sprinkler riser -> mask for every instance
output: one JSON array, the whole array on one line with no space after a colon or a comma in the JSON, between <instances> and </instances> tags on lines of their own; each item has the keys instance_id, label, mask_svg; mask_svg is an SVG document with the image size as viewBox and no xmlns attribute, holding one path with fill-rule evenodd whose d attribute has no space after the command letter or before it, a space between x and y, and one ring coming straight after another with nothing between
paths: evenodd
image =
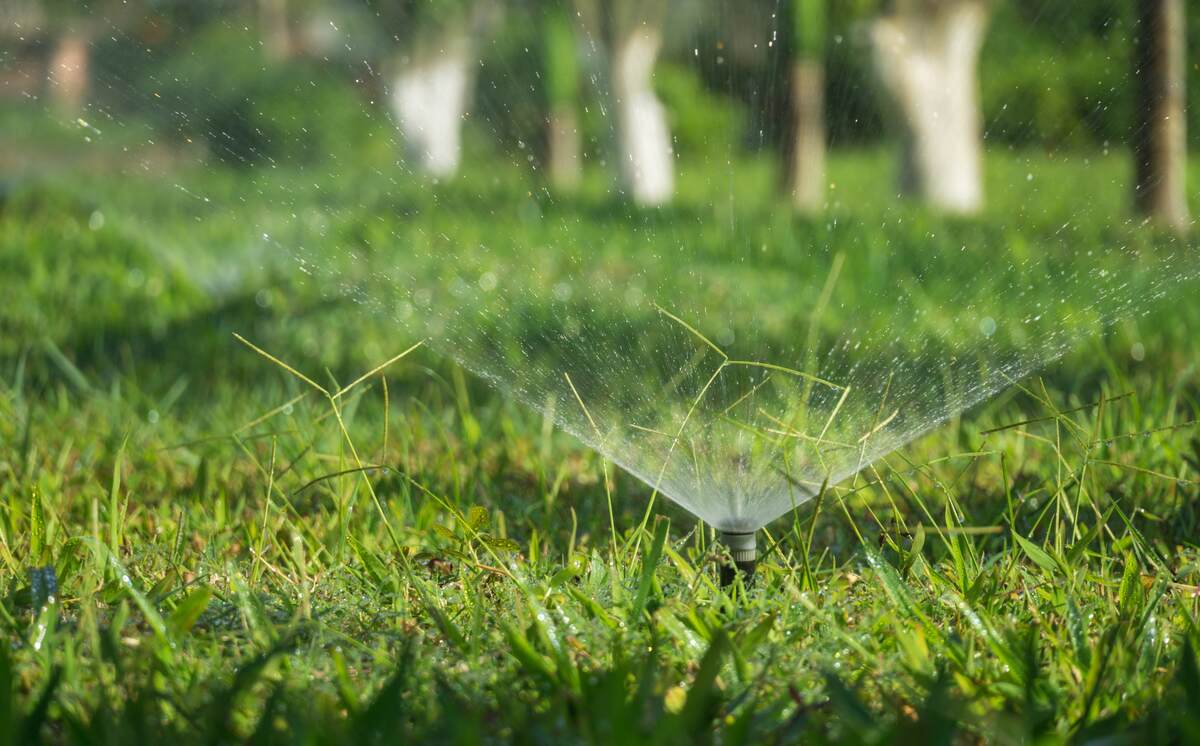
<instances>
[{"instance_id":1,"label":"sprinkler riser","mask_svg":"<svg viewBox=\"0 0 1200 746\"><path fill-rule=\"evenodd\" d=\"M730 532L720 531L720 538L729 550L732 558L732 563L722 565L720 573L720 585L727 588L733 584L740 574L743 578L743 583L748 585L753 579L757 563L757 549L756 532Z\"/></svg>"}]
</instances>

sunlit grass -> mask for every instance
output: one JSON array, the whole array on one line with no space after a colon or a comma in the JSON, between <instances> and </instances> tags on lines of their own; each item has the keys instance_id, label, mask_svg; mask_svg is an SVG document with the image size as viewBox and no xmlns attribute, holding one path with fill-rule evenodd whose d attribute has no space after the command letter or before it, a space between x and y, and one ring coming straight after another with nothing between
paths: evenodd
<instances>
[{"instance_id":1,"label":"sunlit grass","mask_svg":"<svg viewBox=\"0 0 1200 746\"><path fill-rule=\"evenodd\" d=\"M1200 559L1195 547L1200 450L1192 307L1184 302L1087 338L1062 362L843 482L766 528L756 584L722 591L716 574L723 552L712 531L661 500L645 520L650 490L559 431L551 414L516 405L352 303L315 297L279 278L214 295L159 259L158 248L125 234L117 217L93 229L93 206L48 190L0 208L0 331L0 630L0 677L16 696L0 699L0 731L12 740L137 741L521 741L924 742L951 731L961 739L1076 741L1122 734L1134 741L1182 739L1199 702L1195 648ZM239 343L235 332L306 379Z\"/></svg>"}]
</instances>

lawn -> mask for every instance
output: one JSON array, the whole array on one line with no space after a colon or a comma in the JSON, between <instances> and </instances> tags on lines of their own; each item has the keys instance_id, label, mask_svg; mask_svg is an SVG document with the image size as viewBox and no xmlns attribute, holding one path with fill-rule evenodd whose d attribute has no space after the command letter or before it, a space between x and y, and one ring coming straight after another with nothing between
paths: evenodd
<instances>
[{"instance_id":1,"label":"lawn","mask_svg":"<svg viewBox=\"0 0 1200 746\"><path fill-rule=\"evenodd\" d=\"M117 188L79 173L15 181L0 203L0 730L15 742L1064 742L1112 737L1136 743L1200 738L1197 505L1200 486L1195 338L1200 310L1186 284L1164 282L1157 260L1175 250L1165 268L1184 281L1197 267L1195 239L1178 245L1124 215L1126 172L1122 155L1056 158L995 153L989 161L990 210L977 220L935 218L912 207L872 211L890 188L880 152L847 153L834 158L831 181L859 198L834 204L828 217L794 220L772 204L766 164L753 161L717 188L707 179L684 180L679 205L643 214L612 202L599 181L571 200L538 198L506 164L434 190L394 183L387 172L159 171L140 178L129 165ZM577 367L579 343L555 344L572 314L558 314L543 290L505 296L516 316L484 314L472 292L461 304L468 325L491 319L464 349L436 339L394 360L429 334L404 322L389 269L404 255L412 277L443 277L439 240L457 247L490 244L487 252L456 252L454 272L501 268L549 290L571 272L570 256L587 252L591 262L629 266L648 296L772 359L805 356L796 327L828 347L855 325L870 344L854 361L885 366L897 313L925 307L918 334L976 362L994 354L1022 364L1012 370L1050 365L964 413L943 403L949 421L770 525L755 583L723 590L715 582L723 551L714 533L563 431L566 400L553 412L522 403ZM629 287L592 287L572 309L582 328L626 324L655 350L679 335L650 309L629 315L611 294ZM826 277L840 254L844 278L829 312L816 319L811 292L757 311L731 302L701 303L686 292L783 297L780 272ZM979 319L1008 320L1040 301L1062 302L1061 315L979 346ZM1095 285L1063 285L1076 270L1132 267L1125 251L1144 251L1121 291L1091 302ZM970 316L953 277L937 270L969 241L982 283ZM679 357L669 352L631 368L632 351L613 356L607 374L633 388ZM272 251L318 233L325 240L304 248L319 270L312 278ZM879 304L901 276L929 278L893 305ZM677 282L670 250L683 242L697 274ZM512 344L531 350L524 385L513 385ZM1018 298L1007 287L1016 279L1044 278ZM769 259L744 262L747 246L769 245ZM265 247L248 228L277 224ZM438 205L482 204L477 214ZM1025 257L1008 275L1000 258ZM939 399L959 389L930 383ZM1089 218L1063 233L1063 218Z\"/></svg>"}]
</instances>

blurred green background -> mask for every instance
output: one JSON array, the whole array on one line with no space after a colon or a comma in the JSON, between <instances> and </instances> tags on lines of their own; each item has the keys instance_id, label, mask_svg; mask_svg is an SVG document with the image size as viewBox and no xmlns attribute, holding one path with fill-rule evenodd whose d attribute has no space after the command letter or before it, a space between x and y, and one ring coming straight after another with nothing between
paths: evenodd
<instances>
[{"instance_id":1,"label":"blurred green background","mask_svg":"<svg viewBox=\"0 0 1200 746\"><path fill-rule=\"evenodd\" d=\"M1200 189L1200 66L1190 58L1179 72L1187 135L1152 166L1187 175L1172 191L1190 215L1135 203L1135 142L1146 132L1139 2L991 1L966 91L975 92L982 203L938 204L938 168L902 189L906 155L923 136L881 74L874 34L882 20L934 29L971 0L716 3L280 0L238 2L9 0L0 9L0 628L1 740L331 742L357 740L585 742L931 742L953 731L968 741L1067 742L1103 737L1180 742L1196 709L1198 416L1196 275ZM675 374L690 338L652 308L663 299L737 353L805 362L819 349L838 365L904 369L907 386L926 389L913 421L947 423L775 524L756 588L736 602L714 582L724 554L704 525L560 430L561 419L585 420L562 383L563 362L590 403L588 360L634 398ZM393 99L409 72L452 57L465 35L468 67L449 168ZM671 188L657 192L622 169L634 151L614 90L654 95L669 133ZM437 323L464 312L462 347L421 348L332 402L234 338L237 333L334 392L424 336L406 321L445 301ZM612 55L641 28L660 40L645 75L615 80ZM797 142L798 121L819 123L817 198L796 198L813 154ZM962 413L956 383L1003 382L998 399ZM1177 2L1183 48L1200 49L1200 13ZM996 360L1048 366L1037 380L1005 381ZM454 102L452 70L414 108ZM821 69L816 99L795 72L808 63ZM464 279L458 300L419 293ZM35 568L52 568L59 595L46 594ZM507 279L526 292L488 296Z\"/></svg>"}]
</instances>

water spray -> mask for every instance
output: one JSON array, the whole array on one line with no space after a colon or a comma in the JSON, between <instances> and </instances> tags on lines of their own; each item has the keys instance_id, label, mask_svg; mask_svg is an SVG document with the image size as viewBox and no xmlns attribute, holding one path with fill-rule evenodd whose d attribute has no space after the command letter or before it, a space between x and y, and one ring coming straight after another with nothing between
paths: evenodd
<instances>
[{"instance_id":1,"label":"water spray","mask_svg":"<svg viewBox=\"0 0 1200 746\"><path fill-rule=\"evenodd\" d=\"M743 584L749 584L754 575L757 563L757 552L756 531L737 532L727 531L720 531L720 538L732 555L732 564L723 564L720 573L720 584L723 588L731 586L740 574L743 578Z\"/></svg>"}]
</instances>

